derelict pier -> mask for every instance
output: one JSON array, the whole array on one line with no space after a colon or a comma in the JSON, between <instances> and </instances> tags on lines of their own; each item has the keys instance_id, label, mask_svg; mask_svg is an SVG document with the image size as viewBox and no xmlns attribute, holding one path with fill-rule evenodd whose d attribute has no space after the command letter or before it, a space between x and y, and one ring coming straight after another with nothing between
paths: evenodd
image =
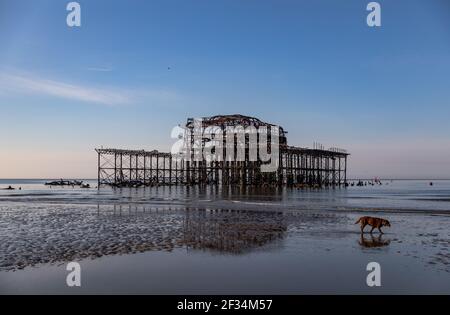
<instances>
[{"instance_id":1,"label":"derelict pier","mask_svg":"<svg viewBox=\"0 0 450 315\"><path fill-rule=\"evenodd\" d=\"M198 124L190 117L184 127L184 138L187 144L181 153L166 153L157 151L129 150L108 148L96 149L98 156L98 184L125 187L169 185L248 185L271 186L284 185L302 187L330 187L347 186L347 159L349 155L345 150L334 148L326 149L321 145L315 145L313 149L287 145L286 131L281 127L271 132L275 126L252 117L240 115L221 115L202 118ZM271 161L275 168L264 171L263 167L268 164L261 160L263 153L272 154ZM215 158L205 155L198 156L197 151L210 147L207 152ZM260 130L269 130L267 135L261 135ZM196 128L202 130L196 138Z\"/></svg>"}]
</instances>

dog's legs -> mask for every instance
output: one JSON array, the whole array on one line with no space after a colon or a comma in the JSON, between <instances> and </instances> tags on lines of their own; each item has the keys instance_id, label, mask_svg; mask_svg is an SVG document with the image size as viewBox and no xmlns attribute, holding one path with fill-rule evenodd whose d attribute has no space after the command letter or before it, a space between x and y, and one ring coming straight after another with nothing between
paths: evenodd
<instances>
[{"instance_id":1,"label":"dog's legs","mask_svg":"<svg viewBox=\"0 0 450 315\"><path fill-rule=\"evenodd\" d=\"M361 234L365 233L364 232L365 224L361 224Z\"/></svg>"},{"instance_id":2,"label":"dog's legs","mask_svg":"<svg viewBox=\"0 0 450 315\"><path fill-rule=\"evenodd\" d=\"M381 234L385 234L384 233L381 229L380 226L378 229Z\"/></svg>"},{"instance_id":3,"label":"dog's legs","mask_svg":"<svg viewBox=\"0 0 450 315\"><path fill-rule=\"evenodd\" d=\"M372 227L371 231L370 229L370 233L371 235L374 229L374 227Z\"/></svg>"}]
</instances>

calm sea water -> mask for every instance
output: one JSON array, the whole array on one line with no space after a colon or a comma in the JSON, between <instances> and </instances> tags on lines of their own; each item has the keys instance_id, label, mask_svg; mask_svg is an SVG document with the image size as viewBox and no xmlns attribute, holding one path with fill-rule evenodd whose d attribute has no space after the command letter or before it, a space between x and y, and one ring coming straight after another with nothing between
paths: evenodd
<instances>
[{"instance_id":1,"label":"calm sea water","mask_svg":"<svg viewBox=\"0 0 450 315\"><path fill-rule=\"evenodd\" d=\"M178 207L191 206L224 209L222 208L265 210L314 210L318 209L333 210L357 210L361 208L368 209L431 211L450 211L450 180L434 180L432 187L429 180L405 180L383 181L383 185L316 190L312 189L295 189L288 188L276 189L234 188L236 189L211 187L204 188L194 187L177 187L115 188L104 187L96 190L97 184L95 180L83 180L91 185L92 189L84 189L77 187L52 187L43 185L47 180L18 180L1 179L0 184L0 189L12 186L17 190L0 190L0 203L17 202L41 203L100 204L138 204Z\"/></svg>"}]
</instances>

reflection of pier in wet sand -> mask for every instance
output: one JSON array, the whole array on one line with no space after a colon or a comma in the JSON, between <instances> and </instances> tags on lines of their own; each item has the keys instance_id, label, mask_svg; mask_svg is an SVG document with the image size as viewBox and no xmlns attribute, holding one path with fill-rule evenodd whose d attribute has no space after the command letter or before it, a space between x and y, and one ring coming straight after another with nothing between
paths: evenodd
<instances>
[{"instance_id":1,"label":"reflection of pier in wet sand","mask_svg":"<svg viewBox=\"0 0 450 315\"><path fill-rule=\"evenodd\" d=\"M128 254L150 251L171 251L177 248L208 250L225 253L241 254L284 237L288 225L284 213L270 212L260 212L240 210L209 210L194 208L179 209L151 207L123 204L117 205L98 205L96 210L76 209L70 208L59 213L49 212L28 216L30 226L37 225L43 216L50 229L31 229L29 233L19 236L20 240L10 238L0 245L0 270L14 270L45 263L57 263L90 258L94 259L102 256Z\"/></svg>"},{"instance_id":2,"label":"reflection of pier in wet sand","mask_svg":"<svg viewBox=\"0 0 450 315\"><path fill-rule=\"evenodd\" d=\"M268 243L276 239L282 238L287 229L287 223L285 222L283 213L277 213L271 212L255 214L255 212L243 211L230 211L216 210L211 212L207 211L188 211L185 218L184 227L184 238L183 242L186 246L198 249L206 249L224 252L235 253L241 253L251 249Z\"/></svg>"}]
</instances>

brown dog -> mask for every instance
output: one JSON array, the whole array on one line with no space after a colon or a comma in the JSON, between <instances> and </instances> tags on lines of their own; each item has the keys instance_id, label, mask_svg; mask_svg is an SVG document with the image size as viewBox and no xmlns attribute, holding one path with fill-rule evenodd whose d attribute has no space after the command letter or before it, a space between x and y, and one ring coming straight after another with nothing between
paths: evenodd
<instances>
[{"instance_id":1,"label":"brown dog","mask_svg":"<svg viewBox=\"0 0 450 315\"><path fill-rule=\"evenodd\" d=\"M359 220L354 224L356 224L360 223L361 229L361 233L364 233L364 229L366 225L370 225L372 228L370 232L371 234L376 227L382 235L383 234L384 234L382 230L381 231L381 227L385 226L389 227L391 226L389 221L381 218L369 217L370 216L366 216L359 218Z\"/></svg>"}]
</instances>

